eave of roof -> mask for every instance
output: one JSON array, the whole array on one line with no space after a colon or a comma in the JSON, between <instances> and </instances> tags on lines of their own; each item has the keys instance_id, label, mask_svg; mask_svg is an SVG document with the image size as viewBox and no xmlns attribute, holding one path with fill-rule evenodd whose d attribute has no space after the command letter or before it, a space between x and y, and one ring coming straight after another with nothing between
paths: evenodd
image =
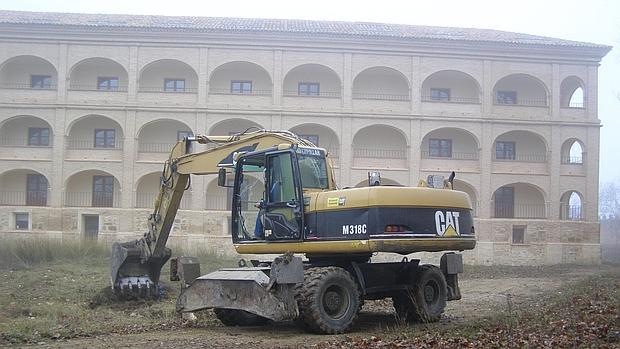
<instances>
[{"instance_id":1,"label":"eave of roof","mask_svg":"<svg viewBox=\"0 0 620 349\"><path fill-rule=\"evenodd\" d=\"M254 33L299 35L303 36L314 35L322 37L357 38L385 38L405 40L431 40L478 43L496 43L500 44L583 49L597 52L601 57L611 50L611 46L518 33L487 29L442 27L360 22L326 21L282 19L234 18L212 17L131 15L41 12L9 11L0 10L0 24L70 27L94 30L125 30L184 31L214 33L237 33L250 34Z\"/></svg>"}]
</instances>

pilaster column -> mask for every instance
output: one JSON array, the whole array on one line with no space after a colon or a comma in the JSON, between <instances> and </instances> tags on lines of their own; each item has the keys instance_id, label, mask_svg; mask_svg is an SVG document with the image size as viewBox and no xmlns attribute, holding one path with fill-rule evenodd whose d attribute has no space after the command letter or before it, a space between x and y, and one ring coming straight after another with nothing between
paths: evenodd
<instances>
[{"instance_id":1,"label":"pilaster column","mask_svg":"<svg viewBox=\"0 0 620 349\"><path fill-rule=\"evenodd\" d=\"M208 65L208 48L199 48L199 60L198 83L198 105L202 106L206 105L208 97L209 84Z\"/></svg>"},{"instance_id":2,"label":"pilaster column","mask_svg":"<svg viewBox=\"0 0 620 349\"><path fill-rule=\"evenodd\" d=\"M57 87L57 100L60 102L65 102L66 100L67 89L69 80L67 62L68 50L68 46L65 44L60 44L58 48L58 67L57 78L58 82Z\"/></svg>"},{"instance_id":3,"label":"pilaster column","mask_svg":"<svg viewBox=\"0 0 620 349\"><path fill-rule=\"evenodd\" d=\"M48 184L51 190L51 195L49 203L51 207L62 207L64 202L63 198L64 194L64 182L65 178L64 173L64 164L66 137L65 131L66 125L66 109L62 108L57 108L55 111L54 132L53 137L52 160L52 169Z\"/></svg>"},{"instance_id":4,"label":"pilaster column","mask_svg":"<svg viewBox=\"0 0 620 349\"><path fill-rule=\"evenodd\" d=\"M128 70L127 93L127 97L129 102L135 102L139 85L138 57L138 46L131 46L129 49L129 63Z\"/></svg>"},{"instance_id":5,"label":"pilaster column","mask_svg":"<svg viewBox=\"0 0 620 349\"><path fill-rule=\"evenodd\" d=\"M421 111L421 90L422 80L420 68L421 66L421 57L417 56L411 56L411 74L410 79L411 85L410 90L411 106L411 113L420 115Z\"/></svg>"},{"instance_id":6,"label":"pilaster column","mask_svg":"<svg viewBox=\"0 0 620 349\"><path fill-rule=\"evenodd\" d=\"M346 110L352 110L352 86L353 82L352 69L352 53L343 53L343 61L342 68L343 66L342 77L343 77L341 94L342 98L342 107Z\"/></svg>"},{"instance_id":7,"label":"pilaster column","mask_svg":"<svg viewBox=\"0 0 620 349\"><path fill-rule=\"evenodd\" d=\"M482 88L481 94L482 100L481 99L482 107L482 118L489 117L492 111L493 103L495 96L493 95L493 91L492 66L492 62L489 60L483 60L483 79L481 88Z\"/></svg>"},{"instance_id":8,"label":"pilaster column","mask_svg":"<svg viewBox=\"0 0 620 349\"><path fill-rule=\"evenodd\" d=\"M478 214L479 218L488 218L492 217L492 213L493 205L491 205L491 201L493 198L492 175L492 164L493 140L493 130L492 125L488 123L484 123L482 126L480 160L481 171L480 176L479 197L478 199L480 204Z\"/></svg>"},{"instance_id":9,"label":"pilaster column","mask_svg":"<svg viewBox=\"0 0 620 349\"><path fill-rule=\"evenodd\" d=\"M551 95L548 99L550 103L551 116L553 120L558 120L560 117L561 99L561 91L560 87L561 85L559 64L555 63L557 64L552 64L552 72L551 91Z\"/></svg>"},{"instance_id":10,"label":"pilaster column","mask_svg":"<svg viewBox=\"0 0 620 349\"><path fill-rule=\"evenodd\" d=\"M283 78L282 74L283 66L283 54L281 50L274 50L273 55L273 60L272 83L272 104L275 106L281 106L282 100L282 94Z\"/></svg>"},{"instance_id":11,"label":"pilaster column","mask_svg":"<svg viewBox=\"0 0 620 349\"><path fill-rule=\"evenodd\" d=\"M351 169L353 165L352 152L353 154L352 133L352 121L350 115L344 115L341 119L341 131L342 129L340 148L340 177L337 182L342 187L355 185L355 183L351 183Z\"/></svg>"},{"instance_id":12,"label":"pilaster column","mask_svg":"<svg viewBox=\"0 0 620 349\"><path fill-rule=\"evenodd\" d=\"M562 142L561 137L561 131L560 126L554 124L551 128L551 139L548 141L550 149L547 150L548 158L547 157L549 172L549 188L547 200L549 204L547 206L548 210L547 215L548 219L559 219L560 206L560 199L561 195L560 188L561 175L560 177L561 151ZM559 103L559 98L557 100Z\"/></svg>"},{"instance_id":13,"label":"pilaster column","mask_svg":"<svg viewBox=\"0 0 620 349\"><path fill-rule=\"evenodd\" d=\"M409 186L416 186L420 178L421 164L421 120L415 119L410 121L410 148L409 159L410 164L409 167L410 171Z\"/></svg>"},{"instance_id":14,"label":"pilaster column","mask_svg":"<svg viewBox=\"0 0 620 349\"><path fill-rule=\"evenodd\" d=\"M123 152L123 166L121 182L121 199L122 197L121 207L126 208L133 208L135 199L134 190L134 167L137 156L137 146L136 148L137 141L135 137L136 110L129 110L125 113Z\"/></svg>"}]
</instances>

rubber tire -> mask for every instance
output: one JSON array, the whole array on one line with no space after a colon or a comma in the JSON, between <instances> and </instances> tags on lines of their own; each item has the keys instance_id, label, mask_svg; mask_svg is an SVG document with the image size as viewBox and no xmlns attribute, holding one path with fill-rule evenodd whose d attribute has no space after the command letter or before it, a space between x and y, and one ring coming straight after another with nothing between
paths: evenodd
<instances>
[{"instance_id":1,"label":"rubber tire","mask_svg":"<svg viewBox=\"0 0 620 349\"><path fill-rule=\"evenodd\" d=\"M444 311L447 300L447 286L445 277L439 268L433 265L423 265L418 268L411 290L402 292L392 297L397 317L400 321L412 323L413 322L429 323L439 321L441 315ZM432 288L432 294L427 295L432 296L432 300L427 300L424 293L428 291L427 287Z\"/></svg>"},{"instance_id":2,"label":"rubber tire","mask_svg":"<svg viewBox=\"0 0 620 349\"><path fill-rule=\"evenodd\" d=\"M349 272L339 267L316 267L305 270L304 275L304 282L297 287L296 298L299 310L299 316L295 322L303 329L310 332L321 334L340 334L349 330L357 318L360 308L360 295L357 284ZM334 305L342 307L334 317L328 313L335 310L326 309L326 293L331 300L338 294L338 299L343 301Z\"/></svg>"},{"instance_id":3,"label":"rubber tire","mask_svg":"<svg viewBox=\"0 0 620 349\"><path fill-rule=\"evenodd\" d=\"M271 321L270 320L261 316L247 312L248 311L234 309L214 308L214 312L217 318L226 326L259 326L267 324Z\"/></svg>"}]
</instances>

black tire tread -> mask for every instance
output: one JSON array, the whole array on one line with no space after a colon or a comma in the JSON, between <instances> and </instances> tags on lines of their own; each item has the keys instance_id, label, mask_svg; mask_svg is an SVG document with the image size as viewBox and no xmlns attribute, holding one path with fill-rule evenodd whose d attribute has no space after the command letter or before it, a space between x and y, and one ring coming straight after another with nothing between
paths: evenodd
<instances>
[{"instance_id":1,"label":"black tire tread","mask_svg":"<svg viewBox=\"0 0 620 349\"><path fill-rule=\"evenodd\" d=\"M359 290L357 284L351 275L345 269L338 267L333 266L329 267L317 267L309 268L304 271L304 282L298 285L296 289L296 298L299 310L299 316L295 322L303 329L310 332L322 334L340 334L349 330L357 318L360 308L360 301ZM316 302L317 295L325 279L329 278L334 276L340 277L344 279L354 287L349 291L353 292L351 299L352 306L355 310L350 320L335 327L326 322L321 315L321 310Z\"/></svg>"}]
</instances>

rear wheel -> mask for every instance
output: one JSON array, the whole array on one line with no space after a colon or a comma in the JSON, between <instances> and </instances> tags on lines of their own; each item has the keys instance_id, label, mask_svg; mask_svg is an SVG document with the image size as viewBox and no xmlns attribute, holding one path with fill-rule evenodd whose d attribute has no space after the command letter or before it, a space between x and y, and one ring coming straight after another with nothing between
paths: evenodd
<instances>
[{"instance_id":1,"label":"rear wheel","mask_svg":"<svg viewBox=\"0 0 620 349\"><path fill-rule=\"evenodd\" d=\"M338 334L347 331L352 325L357 317L360 306L360 298L357 285L350 274L341 267L318 267L306 270L303 283L298 287L296 296L300 314L296 321L301 327L314 333L329 334Z\"/></svg>"},{"instance_id":2,"label":"rear wheel","mask_svg":"<svg viewBox=\"0 0 620 349\"><path fill-rule=\"evenodd\" d=\"M393 303L397 316L401 321L429 323L438 321L445 309L447 298L447 286L445 277L438 267L431 265L421 265L416 272L416 277L410 289L402 292L393 297Z\"/></svg>"},{"instance_id":3,"label":"rear wheel","mask_svg":"<svg viewBox=\"0 0 620 349\"><path fill-rule=\"evenodd\" d=\"M214 312L216 316L224 325L229 326L257 326L264 325L270 322L270 320L261 316L247 312L242 310L234 309L215 308Z\"/></svg>"}]
</instances>

